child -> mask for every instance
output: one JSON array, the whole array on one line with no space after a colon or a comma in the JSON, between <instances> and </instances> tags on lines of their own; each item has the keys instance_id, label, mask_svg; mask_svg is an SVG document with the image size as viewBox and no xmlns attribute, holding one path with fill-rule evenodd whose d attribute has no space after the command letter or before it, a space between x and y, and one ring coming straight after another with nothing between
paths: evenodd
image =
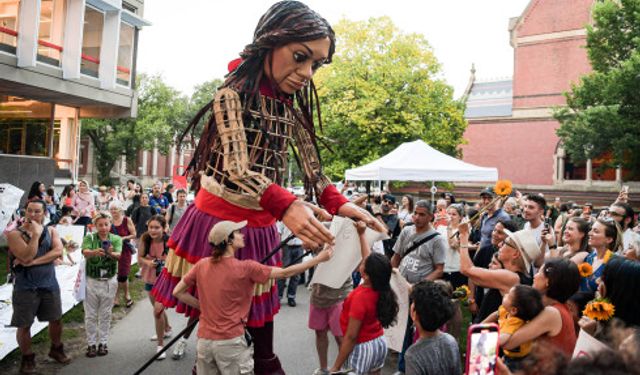
<instances>
[{"instance_id":1,"label":"child","mask_svg":"<svg viewBox=\"0 0 640 375\"><path fill-rule=\"evenodd\" d=\"M364 235L366 228L365 222L357 222L356 226L360 239L360 245L363 260L358 268L363 280L362 284L354 289L345 300L340 318L340 324L344 335L337 359L330 371L337 372L344 366L359 375L364 374L379 374L385 360L387 352L387 345L383 329L388 327L395 323L399 309L395 293L391 290L390 283L392 268L388 259L385 255L371 252Z\"/></svg>"},{"instance_id":2,"label":"child","mask_svg":"<svg viewBox=\"0 0 640 375\"><path fill-rule=\"evenodd\" d=\"M173 295L186 304L201 311L198 333L197 354L197 374L219 373L218 368L222 368L224 374L236 374L253 373L253 348L250 344L244 325L248 317L255 284L264 284L270 279L278 279L291 277L329 259L332 253L332 248L326 248L310 261L291 266L285 269L263 265L251 260L237 260L234 254L245 246L244 237L240 230L246 226L247 221L237 223L229 221L219 221L209 232L208 239L213 249L212 256L202 259L182 278L173 291ZM198 299L186 291L196 287Z\"/></svg>"},{"instance_id":3,"label":"child","mask_svg":"<svg viewBox=\"0 0 640 375\"><path fill-rule=\"evenodd\" d=\"M336 289L320 284L313 284L311 292L308 328L315 330L316 344L316 348L320 364L320 368L314 371L313 375L329 375L327 358L328 346L328 331L330 330L335 338L338 347L341 346L343 334L340 324L340 315L342 310L343 302L352 289L352 279L348 278L341 288Z\"/></svg>"},{"instance_id":4,"label":"child","mask_svg":"<svg viewBox=\"0 0 640 375\"><path fill-rule=\"evenodd\" d=\"M528 321L536 317L544 308L541 295L537 290L530 286L526 285L516 285L504 296L502 304L499 308L498 312L487 318L487 321L491 319L495 321L497 315L500 332L499 344L502 346L510 339L511 335L524 325ZM509 350L503 349L504 355L503 359L505 363L513 372L520 368L520 361L531 352L532 342L526 342L514 350Z\"/></svg>"},{"instance_id":5,"label":"child","mask_svg":"<svg viewBox=\"0 0 640 375\"><path fill-rule=\"evenodd\" d=\"M74 221L72 214L73 208L68 206L63 206L61 210L61 216L58 222L58 225L72 225Z\"/></svg>"},{"instance_id":6,"label":"child","mask_svg":"<svg viewBox=\"0 0 640 375\"><path fill-rule=\"evenodd\" d=\"M454 305L446 290L441 284L431 281L421 281L413 286L410 298L413 302L410 307L410 313L419 334L419 340L408 349L405 356L407 374L421 374L425 375L444 374L458 375L462 373L460 356L457 342L450 334L442 332L439 328L454 315Z\"/></svg>"},{"instance_id":7,"label":"child","mask_svg":"<svg viewBox=\"0 0 640 375\"><path fill-rule=\"evenodd\" d=\"M86 259L86 296L84 302L86 335L88 344L86 356L93 359L96 355L103 356L108 354L107 344L109 335L113 302L117 288L117 282L116 277L118 260L122 249L122 241L120 237L110 233L112 222L111 214L99 211L93 219L93 223L97 229L97 233L91 233L85 236L82 245L82 253Z\"/></svg>"},{"instance_id":8,"label":"child","mask_svg":"<svg viewBox=\"0 0 640 375\"><path fill-rule=\"evenodd\" d=\"M164 338L169 338L172 334L172 330L166 313L162 305L157 302L151 292L153 286L161 272L169 250L167 243L168 237L166 234L167 225L165 216L158 214L152 216L147 222L147 229L139 241L138 263L140 264L142 278L151 303L154 308L153 314L155 323L155 330L156 334L151 337L152 342L157 340L157 351L160 351L164 345ZM166 354L162 353L157 359L162 360L166 358Z\"/></svg>"}]
</instances>

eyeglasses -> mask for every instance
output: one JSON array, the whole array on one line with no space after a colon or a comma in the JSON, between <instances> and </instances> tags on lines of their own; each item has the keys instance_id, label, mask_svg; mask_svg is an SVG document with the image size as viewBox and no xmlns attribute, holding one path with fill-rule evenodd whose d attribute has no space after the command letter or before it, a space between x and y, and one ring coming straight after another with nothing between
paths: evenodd
<instances>
[{"instance_id":1,"label":"eyeglasses","mask_svg":"<svg viewBox=\"0 0 640 375\"><path fill-rule=\"evenodd\" d=\"M626 215L613 211L608 211L608 215L611 216L619 217L623 217Z\"/></svg>"},{"instance_id":2,"label":"eyeglasses","mask_svg":"<svg viewBox=\"0 0 640 375\"><path fill-rule=\"evenodd\" d=\"M518 248L519 247L510 241L506 240L502 243L505 245L512 248L517 250Z\"/></svg>"}]
</instances>

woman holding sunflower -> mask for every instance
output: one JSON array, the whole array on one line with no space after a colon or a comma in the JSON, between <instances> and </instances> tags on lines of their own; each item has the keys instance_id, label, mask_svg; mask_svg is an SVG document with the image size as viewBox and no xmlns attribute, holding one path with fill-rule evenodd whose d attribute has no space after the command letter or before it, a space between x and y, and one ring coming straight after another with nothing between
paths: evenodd
<instances>
[{"instance_id":1,"label":"woman holding sunflower","mask_svg":"<svg viewBox=\"0 0 640 375\"><path fill-rule=\"evenodd\" d=\"M588 244L593 250L588 254L579 254L573 257L572 261L579 265L579 269L582 279L580 285L580 291L595 294L598 287L597 280L603 273L605 266L614 254L621 246L622 242L622 238L619 226L613 219L597 219L589 232L588 239Z\"/></svg>"}]
</instances>

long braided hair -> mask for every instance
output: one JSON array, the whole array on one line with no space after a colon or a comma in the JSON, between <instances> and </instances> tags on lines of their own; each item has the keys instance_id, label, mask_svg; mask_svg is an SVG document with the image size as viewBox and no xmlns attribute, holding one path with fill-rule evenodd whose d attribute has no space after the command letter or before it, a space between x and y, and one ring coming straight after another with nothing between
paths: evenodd
<instances>
[{"instance_id":1,"label":"long braided hair","mask_svg":"<svg viewBox=\"0 0 640 375\"><path fill-rule=\"evenodd\" d=\"M252 43L248 44L240 54L241 62L227 76L221 88L229 87L245 95L245 111L259 94L260 85L264 78L264 67L268 58L271 63L273 50L290 43L310 41L326 38L330 39L330 46L326 64L330 63L335 50L335 33L327 21L306 5L298 1L279 1L271 6L260 19L255 29ZM316 112L319 126L322 127L319 101L314 82L310 78L309 85L294 93L291 105L297 105L299 111L292 111L304 128L310 135L316 149L318 149L314 125L314 109ZM193 181L192 185L195 190L199 190L199 176L196 172L204 169L211 153L211 146L217 133L217 128L215 124L215 116L211 114L202 134L193 157L185 173L193 173ZM213 104L213 99L198 112L181 136L180 143L189 132L194 130L196 126L205 115L212 110ZM273 92L278 92L278 88L271 82ZM300 161L298 155L294 154L299 165Z\"/></svg>"}]
</instances>

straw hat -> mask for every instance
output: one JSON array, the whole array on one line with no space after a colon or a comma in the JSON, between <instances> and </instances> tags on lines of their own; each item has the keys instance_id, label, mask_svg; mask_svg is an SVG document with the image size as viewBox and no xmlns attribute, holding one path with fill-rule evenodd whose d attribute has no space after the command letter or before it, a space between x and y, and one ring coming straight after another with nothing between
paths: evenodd
<instances>
[{"instance_id":1,"label":"straw hat","mask_svg":"<svg viewBox=\"0 0 640 375\"><path fill-rule=\"evenodd\" d=\"M514 242L523 259L525 266L527 272L531 270L531 264L541 255L540 246L536 238L534 230L521 230L516 232L512 232L506 229L504 229L505 234Z\"/></svg>"}]
</instances>

